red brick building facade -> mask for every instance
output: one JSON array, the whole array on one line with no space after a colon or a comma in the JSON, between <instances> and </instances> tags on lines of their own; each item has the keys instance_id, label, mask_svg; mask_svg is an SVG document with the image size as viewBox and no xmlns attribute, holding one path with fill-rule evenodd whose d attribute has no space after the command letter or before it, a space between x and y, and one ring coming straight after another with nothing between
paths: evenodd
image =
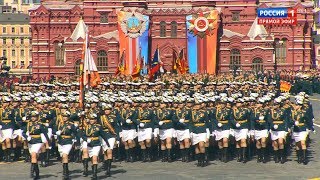
<instances>
[{"instance_id":1,"label":"red brick building facade","mask_svg":"<svg viewBox=\"0 0 320 180\"><path fill-rule=\"evenodd\" d=\"M46 1L30 10L30 22L32 30L33 76L38 77L53 75L59 76L77 74L82 52L82 46L83 38L79 38L75 41L70 37L81 16L89 27L90 35L90 44L94 58L100 73L113 73L117 68L119 56L117 14L118 10L138 12L150 16L151 47L153 52L159 45L161 58L164 63L166 70L171 70L172 58L172 49L187 47L186 28L186 15L217 9L220 11L220 26L218 30L220 34L218 63L218 71L222 72L235 69L250 70L274 69L274 62L277 61L277 68L296 69L303 68L309 68L311 64L311 31L313 19L312 9L314 4L310 1L300 2L291 1L279 3L274 3L267 1L260 3L255 0L208 0L186 1L179 0L171 1L148 0L128 1L90 1L86 0L82 2L68 1ZM298 9L298 24L294 26L262 26L256 24L256 8L261 7L293 7Z\"/></svg>"}]
</instances>

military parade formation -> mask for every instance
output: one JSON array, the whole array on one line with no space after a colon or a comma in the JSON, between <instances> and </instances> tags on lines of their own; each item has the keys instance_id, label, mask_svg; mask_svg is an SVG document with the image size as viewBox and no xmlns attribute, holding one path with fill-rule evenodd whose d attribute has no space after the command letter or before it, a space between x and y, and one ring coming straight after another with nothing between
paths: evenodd
<instances>
[{"instance_id":1,"label":"military parade formation","mask_svg":"<svg viewBox=\"0 0 320 180\"><path fill-rule=\"evenodd\" d=\"M1 146L0 161L10 162L23 160L31 163L30 178L40 179L39 161L41 167L49 167L55 159L61 160L63 172L63 179L70 179L70 174L68 164L74 162L83 164L83 176L87 177L89 173L89 162L91 162L93 179L97 179L98 165L100 161L107 176L111 176L111 163L117 161L134 162L138 161L147 162L157 161L168 162L181 161L187 163L197 161L196 165L200 167L208 166L214 160L226 163L235 159L239 162L245 163L255 159L259 163L275 162L285 164L291 151L295 151L298 164L308 164L307 152L309 142L309 134L314 131L313 123L314 119L312 105L308 97L312 91L302 92L296 85L292 86L293 93L280 91L280 81L286 76L245 73L238 74L223 74L216 76L201 74L176 76L172 74L164 74L156 80L151 82L142 78L137 80L121 76L116 78L108 77L102 78L102 82L98 87L89 89L85 94L85 107L79 107L79 84L76 79L59 79L46 82L17 82L10 86L10 91L0 93L1 100L0 115L0 142ZM297 79L293 78L292 84L297 83Z\"/></svg>"}]
</instances>

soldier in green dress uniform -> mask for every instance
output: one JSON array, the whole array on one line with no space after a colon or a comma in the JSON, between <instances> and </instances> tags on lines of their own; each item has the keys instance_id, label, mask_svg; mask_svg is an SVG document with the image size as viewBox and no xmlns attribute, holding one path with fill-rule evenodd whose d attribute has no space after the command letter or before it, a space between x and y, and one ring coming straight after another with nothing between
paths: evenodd
<instances>
[{"instance_id":1,"label":"soldier in green dress uniform","mask_svg":"<svg viewBox=\"0 0 320 180\"><path fill-rule=\"evenodd\" d=\"M116 144L114 143L119 140L119 129L120 129L118 125L120 121L121 121L118 113L112 109L112 105L103 103L101 107L101 108L103 112L100 117L100 121L99 121L102 128L105 133L109 134L110 139L109 137L107 144L103 139L102 142L102 148L104 152L104 167L106 171L106 176L111 176L111 165L113 157L113 149Z\"/></svg>"},{"instance_id":2,"label":"soldier in green dress uniform","mask_svg":"<svg viewBox=\"0 0 320 180\"><path fill-rule=\"evenodd\" d=\"M286 113L286 109L283 108L281 104L282 99L278 98L277 97L274 101L274 105L270 112L270 116L271 118L270 122L271 130L271 138L273 142L274 155L274 159L277 164L280 160L282 162L280 163L285 163L286 159L286 155L285 150L284 152L285 146L286 132L290 126L290 122L288 114Z\"/></svg>"},{"instance_id":3,"label":"soldier in green dress uniform","mask_svg":"<svg viewBox=\"0 0 320 180\"><path fill-rule=\"evenodd\" d=\"M31 155L31 164L30 177L35 179L39 179L40 178L39 173L38 161L37 157L40 152L43 145L43 141L41 135L42 133L48 141L47 131L44 125L39 120L39 113L36 111L32 111L30 115L30 120L23 131L23 135L26 140L27 138L29 149L29 151Z\"/></svg>"},{"instance_id":4,"label":"soldier in green dress uniform","mask_svg":"<svg viewBox=\"0 0 320 180\"><path fill-rule=\"evenodd\" d=\"M148 107L148 101L149 101L147 97L142 97L141 101L140 106L137 110L137 121L139 122L138 139L142 152L142 161L144 162L148 161L151 162L151 143L153 130L156 119L155 120L156 117L153 110L152 109Z\"/></svg>"},{"instance_id":5,"label":"soldier in green dress uniform","mask_svg":"<svg viewBox=\"0 0 320 180\"><path fill-rule=\"evenodd\" d=\"M236 104L233 108L233 115L234 117L232 122L235 133L236 146L237 152L237 161L240 162L246 163L247 159L247 143L248 131L250 128L250 115L251 113L249 108L243 107L244 99L240 98L236 100Z\"/></svg>"},{"instance_id":6,"label":"soldier in green dress uniform","mask_svg":"<svg viewBox=\"0 0 320 180\"><path fill-rule=\"evenodd\" d=\"M208 115L206 110L204 109L200 109L201 105L201 103L199 99L195 99L195 103L193 108L192 109L190 117L192 130L192 143L195 147L195 153L197 157L198 161L197 167L198 166L199 166L203 167L207 165L205 161L205 145L207 138L207 133Z\"/></svg>"},{"instance_id":7,"label":"soldier in green dress uniform","mask_svg":"<svg viewBox=\"0 0 320 180\"><path fill-rule=\"evenodd\" d=\"M172 139L174 130L173 127L173 118L175 117L174 112L171 108L168 108L168 104L171 103L171 100L167 98L163 98L160 105L160 109L157 109L156 114L156 118L159 125L159 134L161 142L162 162L172 162L172 156L171 152L172 148Z\"/></svg>"},{"instance_id":8,"label":"soldier in green dress uniform","mask_svg":"<svg viewBox=\"0 0 320 180\"><path fill-rule=\"evenodd\" d=\"M63 179L65 180L69 179L69 170L68 166L69 160L69 154L72 148L74 138L77 134L77 128L70 120L70 113L71 112L68 111L61 113L62 117L62 121L57 124L53 127L53 133L57 135L58 147L59 152L62 159L63 167Z\"/></svg>"},{"instance_id":9,"label":"soldier in green dress uniform","mask_svg":"<svg viewBox=\"0 0 320 180\"><path fill-rule=\"evenodd\" d=\"M185 106L185 99L180 98L178 102L178 107L179 108L175 109L175 116L174 120L176 125L175 128L177 135L177 139L180 145L180 150L182 158L182 162L189 162L190 160L190 156L189 158L190 150L189 152L190 146L190 126L191 120L190 122L191 109Z\"/></svg>"},{"instance_id":10,"label":"soldier in green dress uniform","mask_svg":"<svg viewBox=\"0 0 320 180\"><path fill-rule=\"evenodd\" d=\"M0 109L0 130L2 130L2 149L4 152L4 158L6 162L12 161L11 160L11 150L12 146L11 143L11 139L13 134L13 130L15 125L14 116L12 108L10 106L11 99L5 95L2 106Z\"/></svg>"}]
</instances>

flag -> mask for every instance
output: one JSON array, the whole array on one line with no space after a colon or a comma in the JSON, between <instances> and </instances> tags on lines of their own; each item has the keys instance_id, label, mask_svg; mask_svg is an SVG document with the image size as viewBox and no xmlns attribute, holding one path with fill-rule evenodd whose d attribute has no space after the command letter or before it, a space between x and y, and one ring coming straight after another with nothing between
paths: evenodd
<instances>
[{"instance_id":1,"label":"flag","mask_svg":"<svg viewBox=\"0 0 320 180\"><path fill-rule=\"evenodd\" d=\"M179 54L179 66L180 64L179 68L180 74L184 74L188 72L189 70L188 62L186 58L185 59L185 54L184 49L182 49Z\"/></svg>"},{"instance_id":2,"label":"flag","mask_svg":"<svg viewBox=\"0 0 320 180\"><path fill-rule=\"evenodd\" d=\"M151 80L153 79L155 74L159 72L161 67L160 60L159 49L157 46L157 50L156 48L152 61L150 65L149 78Z\"/></svg>"},{"instance_id":3,"label":"flag","mask_svg":"<svg viewBox=\"0 0 320 180\"><path fill-rule=\"evenodd\" d=\"M140 49L138 57L136 61L136 63L133 71L132 76L134 79L138 78L140 76L140 72L144 64L144 59L141 55L141 46Z\"/></svg>"},{"instance_id":4,"label":"flag","mask_svg":"<svg viewBox=\"0 0 320 180\"><path fill-rule=\"evenodd\" d=\"M126 55L125 50L123 50L122 54L119 60L117 69L115 73L116 77L118 74L124 74L125 70L126 70L125 55L125 53Z\"/></svg>"},{"instance_id":5,"label":"flag","mask_svg":"<svg viewBox=\"0 0 320 180\"><path fill-rule=\"evenodd\" d=\"M178 56L176 50L173 49L173 60L172 65L173 73L177 74L177 67L178 69L177 64Z\"/></svg>"}]
</instances>

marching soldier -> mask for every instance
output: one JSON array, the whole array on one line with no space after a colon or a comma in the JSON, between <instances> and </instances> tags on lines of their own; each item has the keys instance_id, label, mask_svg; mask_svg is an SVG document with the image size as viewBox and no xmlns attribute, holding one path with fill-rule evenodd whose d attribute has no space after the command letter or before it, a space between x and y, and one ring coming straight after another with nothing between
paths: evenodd
<instances>
[{"instance_id":1,"label":"marching soldier","mask_svg":"<svg viewBox=\"0 0 320 180\"><path fill-rule=\"evenodd\" d=\"M293 109L291 114L291 118L294 123L293 134L294 139L296 143L296 149L298 160L299 165L300 163L307 164L307 150L306 139L308 134L307 129L312 129L313 124L311 119L310 121L308 118L311 117L307 115L307 110L306 112L303 108L303 104L304 98L300 97L296 99L296 104Z\"/></svg>"},{"instance_id":2,"label":"marching soldier","mask_svg":"<svg viewBox=\"0 0 320 180\"><path fill-rule=\"evenodd\" d=\"M264 106L265 101L262 97L257 100L256 106L253 110L252 114L251 115L251 126L253 131L254 129L254 137L256 141L256 146L258 158L257 157L257 162L261 162L266 163L267 161L266 154L267 140L269 131L269 127L270 113L268 108Z\"/></svg>"},{"instance_id":3,"label":"marching soldier","mask_svg":"<svg viewBox=\"0 0 320 180\"><path fill-rule=\"evenodd\" d=\"M104 111L100 117L100 121L99 121L102 128L105 133L109 134L108 145L102 138L102 147L104 154L104 167L106 171L106 176L111 176L111 165L113 157L113 156L112 152L115 145L115 143L119 136L119 130L118 123L120 120L119 114L114 111L112 111L112 105L103 103L101 109L102 107L102 111Z\"/></svg>"},{"instance_id":4,"label":"marching soldier","mask_svg":"<svg viewBox=\"0 0 320 180\"><path fill-rule=\"evenodd\" d=\"M156 112L157 120L159 127L159 134L161 142L162 162L172 162L172 156L171 152L172 148L172 139L174 130L173 127L173 119L175 115L174 114L173 110L170 108L168 108L168 103L170 103L169 99L163 98L160 104L160 108Z\"/></svg>"},{"instance_id":5,"label":"marching soldier","mask_svg":"<svg viewBox=\"0 0 320 180\"><path fill-rule=\"evenodd\" d=\"M37 159L43 145L43 141L41 135L42 134L44 134L44 137L48 140L47 132L44 125L39 121L39 113L36 111L32 111L30 115L30 120L23 131L23 135L26 140L27 138L28 143L29 151L31 155L31 164L30 177L35 179L39 179L40 178L39 174L38 159Z\"/></svg>"},{"instance_id":6,"label":"marching soldier","mask_svg":"<svg viewBox=\"0 0 320 180\"><path fill-rule=\"evenodd\" d=\"M129 103L133 103L131 99L127 99L124 104L123 108L120 113L120 117L122 122L122 140L125 146L126 156L126 161L129 162L134 162L135 152L135 147L136 145L134 140L136 137L137 130L137 126L139 123L137 120L136 111L132 106L131 108Z\"/></svg>"},{"instance_id":7,"label":"marching soldier","mask_svg":"<svg viewBox=\"0 0 320 180\"><path fill-rule=\"evenodd\" d=\"M11 99L9 97L5 96L4 99L2 106L2 108L0 108L0 129L2 132L2 141L1 139L2 145L2 149L4 152L4 158L6 162L10 162L11 160L11 149L12 151L11 141L13 133L14 125L15 127L14 115L12 110L9 105L9 104L11 101Z\"/></svg>"},{"instance_id":8,"label":"marching soldier","mask_svg":"<svg viewBox=\"0 0 320 180\"><path fill-rule=\"evenodd\" d=\"M207 137L207 124L208 118L207 111L204 109L200 109L200 106L201 102L197 99L195 99L195 103L193 109L192 108L190 119L192 123L192 143L195 147L195 153L197 157L198 161L198 162L197 166L201 166L202 167L206 166L205 159L205 145Z\"/></svg>"},{"instance_id":9,"label":"marching soldier","mask_svg":"<svg viewBox=\"0 0 320 180\"><path fill-rule=\"evenodd\" d=\"M144 100L143 98L142 101L141 105L137 110L137 121L139 122L138 137L138 141L140 145L142 152L142 161L144 162L148 161L151 162L151 144L153 128L155 123L155 116L154 111L147 106L148 100L146 96Z\"/></svg>"},{"instance_id":10,"label":"marching soldier","mask_svg":"<svg viewBox=\"0 0 320 180\"><path fill-rule=\"evenodd\" d=\"M77 128L70 120L70 113L71 112L68 111L61 113L62 117L62 121L57 124L54 128L54 133L58 136L57 141L58 139L58 150L62 159L63 167L63 179L67 180L68 178L69 180L69 170L68 166L69 158L69 154L72 148L73 144L73 140L74 138L77 134Z\"/></svg>"},{"instance_id":11,"label":"marching soldier","mask_svg":"<svg viewBox=\"0 0 320 180\"><path fill-rule=\"evenodd\" d=\"M226 106L228 100L223 95L220 101L222 102L217 106L214 119L213 120L217 127L216 133L216 141L218 141L218 144L220 152L220 158L225 164L228 160L228 154L229 140L231 124L233 120L233 113L231 109Z\"/></svg>"},{"instance_id":12,"label":"marching soldier","mask_svg":"<svg viewBox=\"0 0 320 180\"><path fill-rule=\"evenodd\" d=\"M250 124L250 111L249 109L242 106L244 102L243 98L239 98L233 108L233 115L234 117L232 122L234 127L235 138L236 144L237 153L238 159L237 157L238 162L241 162L246 163L247 159L247 153L246 155L247 149L247 142L248 132Z\"/></svg>"},{"instance_id":13,"label":"marching soldier","mask_svg":"<svg viewBox=\"0 0 320 180\"><path fill-rule=\"evenodd\" d=\"M271 119L270 123L271 129L271 137L273 146L274 154L274 160L277 164L280 160L282 164L285 163L286 159L286 155L284 149L284 142L286 138L286 130L287 132L289 126L289 122L287 114L285 109L281 107L281 99L277 97L274 101L274 105L270 112Z\"/></svg>"},{"instance_id":14,"label":"marching soldier","mask_svg":"<svg viewBox=\"0 0 320 180\"><path fill-rule=\"evenodd\" d=\"M90 114L89 117L89 124L84 128L84 132L82 137L85 142L87 142L88 154L91 159L92 157L92 174L93 174L92 178L96 180L97 178L97 172L98 158L101 147L101 142L99 138L100 136L110 148L110 144L108 143L108 139L113 137L108 133L107 133L102 129L101 125L97 123L97 118L99 117L95 114Z\"/></svg>"},{"instance_id":15,"label":"marching soldier","mask_svg":"<svg viewBox=\"0 0 320 180\"><path fill-rule=\"evenodd\" d=\"M182 157L182 162L188 162L190 161L189 157L190 151L189 152L190 146L190 137L191 109L187 107L185 107L185 101L182 99L181 98L178 102L178 107L175 111L175 116L174 121L175 119L176 127L177 139L180 145L180 149Z\"/></svg>"}]
</instances>

